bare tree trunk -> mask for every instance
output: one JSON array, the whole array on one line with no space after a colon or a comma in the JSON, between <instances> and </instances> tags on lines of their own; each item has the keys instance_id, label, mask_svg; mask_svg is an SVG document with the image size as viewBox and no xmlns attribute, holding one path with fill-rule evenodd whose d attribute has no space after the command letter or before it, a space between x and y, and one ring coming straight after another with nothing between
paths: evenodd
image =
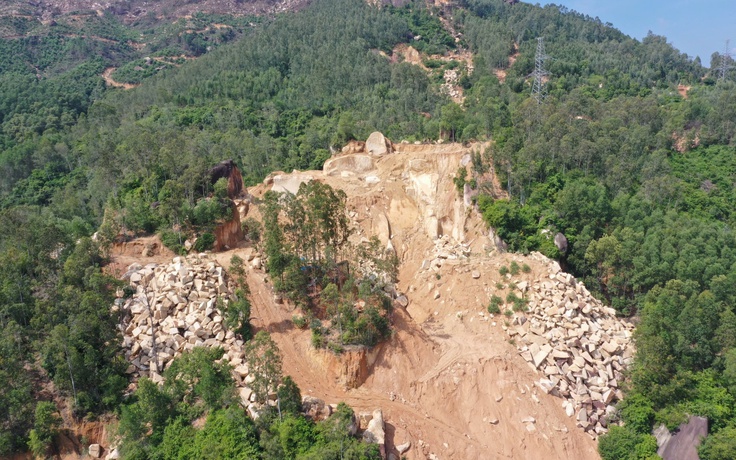
<instances>
[{"instance_id":1,"label":"bare tree trunk","mask_svg":"<svg viewBox=\"0 0 736 460\"><path fill-rule=\"evenodd\" d=\"M66 344L64 344L64 349L67 363L71 381L73 392L75 404L76 405L78 404L77 397L75 382L72 371L71 363L69 353Z\"/></svg>"}]
</instances>

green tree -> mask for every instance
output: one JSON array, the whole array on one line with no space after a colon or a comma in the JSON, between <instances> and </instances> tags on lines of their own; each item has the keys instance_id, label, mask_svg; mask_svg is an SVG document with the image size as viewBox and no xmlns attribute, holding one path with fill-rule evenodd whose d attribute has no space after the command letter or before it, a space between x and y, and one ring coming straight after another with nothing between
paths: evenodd
<instances>
[{"instance_id":1,"label":"green tree","mask_svg":"<svg viewBox=\"0 0 736 460\"><path fill-rule=\"evenodd\" d=\"M706 437L698 449L698 453L701 459L706 460L724 460L736 458L736 427L728 427Z\"/></svg>"},{"instance_id":2,"label":"green tree","mask_svg":"<svg viewBox=\"0 0 736 460\"><path fill-rule=\"evenodd\" d=\"M191 449L191 458L210 459L223 459L248 460L259 457L260 451L256 429L252 420L240 409L233 407L228 409L218 410L211 412L203 428L196 432Z\"/></svg>"},{"instance_id":3,"label":"green tree","mask_svg":"<svg viewBox=\"0 0 736 460\"><path fill-rule=\"evenodd\" d=\"M34 428L30 431L29 440L29 446L34 455L39 456L45 456L51 446L61 424L61 418L58 413L56 406L53 402L44 401L38 403L35 410Z\"/></svg>"},{"instance_id":4,"label":"green tree","mask_svg":"<svg viewBox=\"0 0 736 460\"><path fill-rule=\"evenodd\" d=\"M266 331L260 331L245 345L245 359L248 364L250 375L254 375L254 379L251 383L251 387L256 396L256 400L260 403L266 403L270 393L276 391L283 378L282 371L282 360L280 352L277 345Z\"/></svg>"},{"instance_id":5,"label":"green tree","mask_svg":"<svg viewBox=\"0 0 736 460\"><path fill-rule=\"evenodd\" d=\"M645 434L639 434L625 427L615 425L610 428L609 432L599 438L598 451L604 460L653 460L659 458L657 455L657 444L656 440L653 436Z\"/></svg>"}]
</instances>

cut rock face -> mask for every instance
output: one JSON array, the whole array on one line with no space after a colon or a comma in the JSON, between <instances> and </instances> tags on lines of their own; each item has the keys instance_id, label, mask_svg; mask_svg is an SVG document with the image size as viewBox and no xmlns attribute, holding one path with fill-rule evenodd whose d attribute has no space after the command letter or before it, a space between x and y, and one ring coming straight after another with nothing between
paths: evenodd
<instances>
[{"instance_id":1,"label":"cut rock face","mask_svg":"<svg viewBox=\"0 0 736 460\"><path fill-rule=\"evenodd\" d=\"M578 426L594 437L607 432L606 416L614 403L624 397L618 385L623 379L623 372L632 360L634 349L631 341L634 325L627 321L617 318L615 310L603 305L589 293L583 284L578 282L572 275L561 272L558 264L538 253L532 253L533 258L547 262L548 274L543 280L524 285L525 296L529 303L528 311L514 319L514 325L507 329L507 333L514 338L521 356L544 376L536 383L545 393L564 398L563 407L568 417L576 416Z\"/></svg>"}]
</instances>

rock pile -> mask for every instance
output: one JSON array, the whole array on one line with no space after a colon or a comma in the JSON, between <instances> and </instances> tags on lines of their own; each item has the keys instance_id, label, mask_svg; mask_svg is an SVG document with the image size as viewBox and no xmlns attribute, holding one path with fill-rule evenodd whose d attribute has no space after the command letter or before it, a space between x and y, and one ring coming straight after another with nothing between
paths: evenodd
<instances>
[{"instance_id":1,"label":"rock pile","mask_svg":"<svg viewBox=\"0 0 736 460\"><path fill-rule=\"evenodd\" d=\"M448 235L443 235L434 241L435 245L432 257L423 261L421 270L426 270L439 271L443 265L459 265L462 260L468 259L470 252L470 245L462 243L452 243Z\"/></svg>"},{"instance_id":2,"label":"rock pile","mask_svg":"<svg viewBox=\"0 0 736 460\"><path fill-rule=\"evenodd\" d=\"M454 99L462 98L463 95L461 90L458 85L459 75L458 71L455 69L449 69L445 71L443 76L444 82L441 86L440 91L445 94Z\"/></svg>"},{"instance_id":3,"label":"rock pile","mask_svg":"<svg viewBox=\"0 0 736 460\"><path fill-rule=\"evenodd\" d=\"M198 346L221 346L225 351L223 358L233 366L233 375L246 404L252 396L246 385L249 381L247 365L244 361L243 342L223 325L223 314L218 308L236 299L224 269L204 253L185 257L175 257L171 263L165 265L149 264L144 267L133 263L124 276L136 292L126 300L118 299L118 306L122 307L125 318L123 326L125 354L130 363L128 373L135 377L146 376L157 382L162 382L161 374L177 356Z\"/></svg>"},{"instance_id":4,"label":"rock pile","mask_svg":"<svg viewBox=\"0 0 736 460\"><path fill-rule=\"evenodd\" d=\"M205 253L183 257L175 257L171 263L162 265L150 264L144 266L132 264L124 276L136 293L124 301L122 290L113 308L122 308L125 320L122 325L125 355L130 364L128 371L136 380L140 377L148 377L158 383L163 382L162 373L176 357L199 346L213 347L218 346L225 350L224 358L233 368L233 375L242 404L253 419L258 418L260 407L255 401L255 394L248 386L254 379L249 373L244 354L244 342L223 324L223 312L218 308L235 300L234 287L229 281L226 271ZM332 414L337 406L306 395L303 399L303 412L313 420L324 420ZM247 253L246 258L254 268L260 267L260 260L254 253ZM351 429L351 434L357 433L357 421ZM269 405L276 402L269 400Z\"/></svg>"},{"instance_id":5,"label":"rock pile","mask_svg":"<svg viewBox=\"0 0 736 460\"><path fill-rule=\"evenodd\" d=\"M539 254L533 254L537 259L548 261L548 275L544 280L533 282L521 281L515 285L528 302L528 311L515 317L511 326L505 328L509 336L514 340L521 355L534 368L545 376L536 383L544 392L564 398L563 405L568 416L577 418L577 424L594 438L608 430L606 416L615 411L613 404L624 397L619 387L624 369L630 364L634 352L631 340L634 325L616 317L614 309L604 306L590 294L582 283L578 283L572 275L561 272L559 265Z\"/></svg>"}]
</instances>

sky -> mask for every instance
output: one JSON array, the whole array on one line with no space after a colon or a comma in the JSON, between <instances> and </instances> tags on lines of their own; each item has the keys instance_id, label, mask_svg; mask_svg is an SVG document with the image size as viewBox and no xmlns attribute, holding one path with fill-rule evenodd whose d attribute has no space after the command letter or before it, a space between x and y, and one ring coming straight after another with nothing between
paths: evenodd
<instances>
[{"instance_id":1,"label":"sky","mask_svg":"<svg viewBox=\"0 0 736 460\"><path fill-rule=\"evenodd\" d=\"M736 0L558 0L554 1L540 1L541 6L554 3L593 17L597 17L604 23L610 22L615 27L628 35L640 40L650 31L657 35L665 36L673 46L691 57L700 56L703 65L709 66L712 53L716 51L723 53L726 45L726 40L730 39L730 51L736 54ZM530 0L524 0L529 3L537 3Z\"/></svg>"}]
</instances>

